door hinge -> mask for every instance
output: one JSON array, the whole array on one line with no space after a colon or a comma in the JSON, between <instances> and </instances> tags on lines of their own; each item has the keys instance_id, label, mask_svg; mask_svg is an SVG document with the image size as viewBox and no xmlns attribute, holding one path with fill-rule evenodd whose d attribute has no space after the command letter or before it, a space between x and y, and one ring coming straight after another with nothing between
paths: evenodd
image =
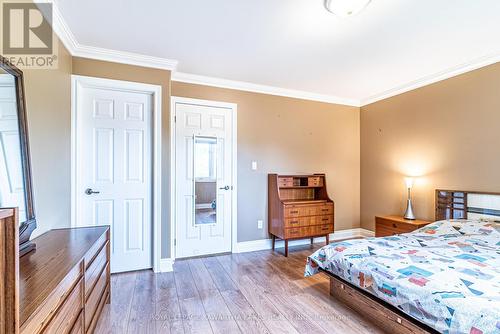
<instances>
[{"instance_id":1,"label":"door hinge","mask_svg":"<svg viewBox=\"0 0 500 334\"><path fill-rule=\"evenodd\" d=\"M176 118L178 117L174 116L174 123L176 123Z\"/></svg>"},{"instance_id":2,"label":"door hinge","mask_svg":"<svg viewBox=\"0 0 500 334\"><path fill-rule=\"evenodd\" d=\"M174 239L174 246L176 246L176 239Z\"/></svg>"}]
</instances>

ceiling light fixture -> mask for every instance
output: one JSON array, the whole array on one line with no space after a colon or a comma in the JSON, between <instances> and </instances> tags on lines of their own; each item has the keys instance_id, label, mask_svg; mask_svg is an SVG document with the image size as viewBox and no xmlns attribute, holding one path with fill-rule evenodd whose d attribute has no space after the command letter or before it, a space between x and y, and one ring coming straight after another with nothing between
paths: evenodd
<instances>
[{"instance_id":1,"label":"ceiling light fixture","mask_svg":"<svg viewBox=\"0 0 500 334\"><path fill-rule=\"evenodd\" d=\"M327 10L332 13L340 17L349 17L358 14L367 7L371 0L324 0L324 5Z\"/></svg>"}]
</instances>

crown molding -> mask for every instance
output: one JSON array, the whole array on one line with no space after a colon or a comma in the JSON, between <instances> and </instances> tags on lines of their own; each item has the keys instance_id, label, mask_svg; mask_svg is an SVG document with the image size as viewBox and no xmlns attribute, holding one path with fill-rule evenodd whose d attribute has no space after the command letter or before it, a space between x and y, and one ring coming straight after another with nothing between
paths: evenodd
<instances>
[{"instance_id":1,"label":"crown molding","mask_svg":"<svg viewBox=\"0 0 500 334\"><path fill-rule=\"evenodd\" d=\"M73 56L93 59L118 63L119 63L166 70L175 71L178 61L164 58L148 56L140 54L95 47L79 45L72 54Z\"/></svg>"},{"instance_id":2,"label":"crown molding","mask_svg":"<svg viewBox=\"0 0 500 334\"><path fill-rule=\"evenodd\" d=\"M256 84L247 82L231 80L213 77L192 74L180 72L174 72L172 75L172 81L222 88L258 93L295 98L300 99L336 104L358 107L361 105L358 100L339 97L335 96L319 94L310 92L289 89L271 86Z\"/></svg>"},{"instance_id":3,"label":"crown molding","mask_svg":"<svg viewBox=\"0 0 500 334\"><path fill-rule=\"evenodd\" d=\"M360 105L361 107L410 91L444 80L490 65L500 62L500 53L495 53L447 69L428 76L423 77L405 84L362 99Z\"/></svg>"},{"instance_id":4,"label":"crown molding","mask_svg":"<svg viewBox=\"0 0 500 334\"><path fill-rule=\"evenodd\" d=\"M53 21L52 23L54 31L71 55L76 57L80 57L125 64L173 71L175 71L179 61L170 59L150 56L134 53L83 45L78 42L64 19L59 9L56 1L48 0L34 0L38 3L52 3L53 11Z\"/></svg>"}]
</instances>

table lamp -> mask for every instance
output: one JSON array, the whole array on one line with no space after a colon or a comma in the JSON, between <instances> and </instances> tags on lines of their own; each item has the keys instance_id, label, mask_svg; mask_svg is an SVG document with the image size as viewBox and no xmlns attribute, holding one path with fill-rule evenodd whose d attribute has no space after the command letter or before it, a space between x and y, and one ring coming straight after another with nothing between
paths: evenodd
<instances>
[{"instance_id":1,"label":"table lamp","mask_svg":"<svg viewBox=\"0 0 500 334\"><path fill-rule=\"evenodd\" d=\"M404 218L410 220L414 220L416 219L413 212L412 201L411 194L411 190L413 186L413 178L409 177L405 178L405 180L406 185L407 189L407 207L404 216Z\"/></svg>"}]
</instances>

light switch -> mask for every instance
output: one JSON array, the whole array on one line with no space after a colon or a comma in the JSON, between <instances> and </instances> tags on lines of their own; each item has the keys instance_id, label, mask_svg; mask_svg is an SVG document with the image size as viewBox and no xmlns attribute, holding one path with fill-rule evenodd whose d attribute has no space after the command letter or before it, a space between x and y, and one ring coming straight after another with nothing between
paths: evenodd
<instances>
[{"instance_id":1,"label":"light switch","mask_svg":"<svg viewBox=\"0 0 500 334\"><path fill-rule=\"evenodd\" d=\"M251 166L252 170L257 170L257 162L256 161L252 161L252 168Z\"/></svg>"},{"instance_id":2,"label":"light switch","mask_svg":"<svg viewBox=\"0 0 500 334\"><path fill-rule=\"evenodd\" d=\"M262 229L263 227L263 221L261 220L256 221L258 222L258 229Z\"/></svg>"}]
</instances>

